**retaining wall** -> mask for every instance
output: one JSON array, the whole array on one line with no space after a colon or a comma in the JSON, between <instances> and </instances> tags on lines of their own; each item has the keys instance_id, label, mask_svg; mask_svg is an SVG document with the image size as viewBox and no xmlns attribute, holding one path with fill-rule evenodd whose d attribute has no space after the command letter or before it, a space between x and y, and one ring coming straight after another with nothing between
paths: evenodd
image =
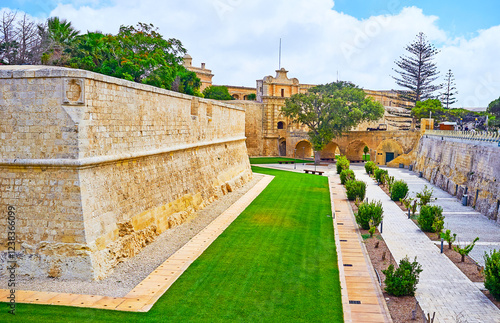
<instances>
[{"instance_id":1,"label":"retaining wall","mask_svg":"<svg viewBox=\"0 0 500 323\"><path fill-rule=\"evenodd\" d=\"M461 200L464 194L468 194L468 205L472 206L477 210L492 219L500 221L498 216L500 201L500 148L497 142L493 142L450 137L438 135L424 135L420 140L416 154L417 158L414 170L423 172L423 176L428 180Z\"/></svg>"},{"instance_id":2,"label":"retaining wall","mask_svg":"<svg viewBox=\"0 0 500 323\"><path fill-rule=\"evenodd\" d=\"M162 232L185 221L208 203L241 185L252 177L245 144L245 113L243 109L216 101L201 99L153 87L81 70L41 66L0 66L0 241L7 242L7 207L15 206L18 274L86 279L102 279L121 261L136 254ZM7 245L2 242L3 258L5 264Z\"/></svg>"}]
</instances>

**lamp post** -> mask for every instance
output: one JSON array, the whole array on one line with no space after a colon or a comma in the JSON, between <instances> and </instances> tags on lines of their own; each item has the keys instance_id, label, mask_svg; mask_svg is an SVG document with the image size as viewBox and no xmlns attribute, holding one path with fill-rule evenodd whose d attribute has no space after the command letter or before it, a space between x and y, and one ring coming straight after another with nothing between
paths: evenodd
<instances>
[{"instance_id":1,"label":"lamp post","mask_svg":"<svg viewBox=\"0 0 500 323\"><path fill-rule=\"evenodd\" d=\"M296 150L298 149L294 149L294 169L296 169Z\"/></svg>"}]
</instances>

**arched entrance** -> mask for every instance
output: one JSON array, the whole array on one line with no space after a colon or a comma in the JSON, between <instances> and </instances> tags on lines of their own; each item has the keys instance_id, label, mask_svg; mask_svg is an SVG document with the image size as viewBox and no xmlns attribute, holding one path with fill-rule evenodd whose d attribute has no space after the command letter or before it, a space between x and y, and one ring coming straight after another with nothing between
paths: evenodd
<instances>
[{"instance_id":1,"label":"arched entrance","mask_svg":"<svg viewBox=\"0 0 500 323\"><path fill-rule=\"evenodd\" d=\"M363 151L364 147L367 146L365 142L358 140L356 140L349 143L346 150L346 156L349 160L353 162L358 161L362 161L364 152Z\"/></svg>"},{"instance_id":2,"label":"arched entrance","mask_svg":"<svg viewBox=\"0 0 500 323\"><path fill-rule=\"evenodd\" d=\"M385 165L403 153L404 151L401 145L397 141L390 139L382 141L378 146L377 149L376 163L381 165Z\"/></svg>"},{"instance_id":3,"label":"arched entrance","mask_svg":"<svg viewBox=\"0 0 500 323\"><path fill-rule=\"evenodd\" d=\"M309 158L313 156L313 151L312 146L308 141L304 140L298 142L295 148L296 150L296 154L297 158Z\"/></svg>"},{"instance_id":4,"label":"arched entrance","mask_svg":"<svg viewBox=\"0 0 500 323\"><path fill-rule=\"evenodd\" d=\"M321 159L335 159L335 156L341 153L337 144L333 142L328 143L320 153Z\"/></svg>"},{"instance_id":5,"label":"arched entrance","mask_svg":"<svg viewBox=\"0 0 500 323\"><path fill-rule=\"evenodd\" d=\"M282 156L286 156L286 140L285 138L281 138L279 142L279 155Z\"/></svg>"}]
</instances>

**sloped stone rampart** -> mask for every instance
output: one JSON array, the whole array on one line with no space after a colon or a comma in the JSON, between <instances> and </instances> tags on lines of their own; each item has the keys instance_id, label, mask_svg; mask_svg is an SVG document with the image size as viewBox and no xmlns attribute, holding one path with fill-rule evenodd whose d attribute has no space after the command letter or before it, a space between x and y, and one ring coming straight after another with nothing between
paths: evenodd
<instances>
[{"instance_id":1,"label":"sloped stone rampart","mask_svg":"<svg viewBox=\"0 0 500 323\"><path fill-rule=\"evenodd\" d=\"M18 274L85 279L98 279L106 276L118 262L133 256L164 231L195 216L197 210L249 180L252 176L245 144L245 111L232 105L193 97L149 86L81 70L41 66L0 66L0 241L7 241L7 208L12 205L16 210L16 250L18 258ZM7 243L1 245L3 265L7 254Z\"/></svg>"}]
</instances>

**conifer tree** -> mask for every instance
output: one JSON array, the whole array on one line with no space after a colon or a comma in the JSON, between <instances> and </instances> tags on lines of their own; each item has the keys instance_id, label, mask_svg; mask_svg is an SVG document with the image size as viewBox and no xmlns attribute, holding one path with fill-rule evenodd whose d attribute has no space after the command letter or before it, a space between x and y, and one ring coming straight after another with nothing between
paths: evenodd
<instances>
[{"instance_id":1,"label":"conifer tree","mask_svg":"<svg viewBox=\"0 0 500 323\"><path fill-rule=\"evenodd\" d=\"M457 102L457 100L455 96L459 93L456 89L455 78L450 68L449 70L445 77L444 90L441 94L441 101L444 107L447 109L452 105Z\"/></svg>"},{"instance_id":2,"label":"conifer tree","mask_svg":"<svg viewBox=\"0 0 500 323\"><path fill-rule=\"evenodd\" d=\"M392 76L399 86L408 89L397 91L402 99L414 103L434 97L433 92L442 89L442 84L436 85L432 83L438 78L439 72L433 60L435 55L439 53L432 44L428 42L424 33L420 32L413 43L409 44L405 49L411 54L401 56L399 60L395 62L399 69L393 69L400 76Z\"/></svg>"}]
</instances>

